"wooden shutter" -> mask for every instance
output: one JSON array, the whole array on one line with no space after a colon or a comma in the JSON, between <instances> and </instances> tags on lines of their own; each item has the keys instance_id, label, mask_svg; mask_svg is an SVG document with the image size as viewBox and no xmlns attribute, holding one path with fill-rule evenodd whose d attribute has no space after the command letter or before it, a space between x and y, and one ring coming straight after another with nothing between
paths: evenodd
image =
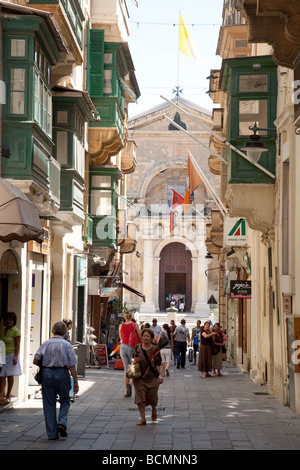
<instances>
[{"instance_id":1,"label":"wooden shutter","mask_svg":"<svg viewBox=\"0 0 300 470\"><path fill-rule=\"evenodd\" d=\"M88 75L88 83L89 93L91 97L98 98L103 96L103 85L104 63L104 30L94 29L90 29L89 42L88 67L89 74Z\"/></svg>"}]
</instances>

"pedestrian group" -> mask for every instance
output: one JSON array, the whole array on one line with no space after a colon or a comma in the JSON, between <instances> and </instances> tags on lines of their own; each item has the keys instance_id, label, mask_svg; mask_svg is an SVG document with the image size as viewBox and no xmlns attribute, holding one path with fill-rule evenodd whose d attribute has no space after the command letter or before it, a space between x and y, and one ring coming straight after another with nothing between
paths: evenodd
<instances>
[{"instance_id":1,"label":"pedestrian group","mask_svg":"<svg viewBox=\"0 0 300 470\"><path fill-rule=\"evenodd\" d=\"M178 327L172 319L169 325L165 323L161 328L154 317L152 324L142 323L139 327L132 317L132 313L125 311L124 320L119 327L120 353L124 368L125 397L131 397L133 385L135 390L135 403L138 407L140 414L139 426L146 425L145 408L150 405L152 410L151 419L156 422L157 416L158 390L165 377L169 377L172 356L177 369L186 367L187 349L190 345L189 359L195 366L198 351L198 369L201 373L202 378L210 377L213 370L213 376L221 376L222 363L225 344L225 338L218 322L211 328L211 323L207 320L201 328L201 320L196 321L196 325L192 330L191 338L183 318ZM72 327L72 322L68 320L55 322L52 328L53 337L42 344L34 355L33 364L39 367L40 375L39 382L42 388L43 409L48 439L53 440L67 436L67 418L70 405L70 391L76 395L79 390L76 368L77 364L77 358L70 340L69 331ZM20 342L21 334L16 326L17 318L15 313L10 312L5 315L4 321L0 317L0 405L9 403L15 376L22 374L19 359ZM128 376L128 371L130 364L136 372L133 376ZM60 404L58 415L56 405L58 399Z\"/></svg>"},{"instance_id":2,"label":"pedestrian group","mask_svg":"<svg viewBox=\"0 0 300 470\"><path fill-rule=\"evenodd\" d=\"M196 325L192 330L192 337L190 335L184 318L178 327L172 319L170 325L166 324L159 326L155 317L152 321L152 325L143 322L139 327L133 319L131 312L124 312L124 321L119 328L119 335L121 343L120 354L124 367L125 397L130 397L132 393L132 384L135 390L135 403L139 407L140 419L136 425L141 426L146 425L145 410L146 406L152 406L151 420L156 421L157 415L158 389L164 378L170 375L169 369L171 365L172 355L177 369L186 367L187 346L190 345L189 358L195 366L198 351L198 369L201 373L201 378L211 377L210 371L213 371L213 376L222 376L221 372L225 345L225 338L218 322L211 328L211 323L207 320L201 328L201 320L197 321Z\"/></svg>"}]
</instances>

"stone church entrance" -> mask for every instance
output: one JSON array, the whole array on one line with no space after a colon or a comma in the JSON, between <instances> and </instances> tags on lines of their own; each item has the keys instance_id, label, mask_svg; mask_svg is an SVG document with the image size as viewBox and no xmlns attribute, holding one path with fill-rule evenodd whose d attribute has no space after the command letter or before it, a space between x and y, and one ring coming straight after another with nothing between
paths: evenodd
<instances>
[{"instance_id":1,"label":"stone church entrance","mask_svg":"<svg viewBox=\"0 0 300 470\"><path fill-rule=\"evenodd\" d=\"M160 311L164 311L169 307L172 296L174 297L177 302L182 296L185 300L185 307L184 311L189 312L191 311L192 298L192 268L191 253L184 244L175 242L177 243L171 243L164 247L160 255L159 291L159 305Z\"/></svg>"}]
</instances>

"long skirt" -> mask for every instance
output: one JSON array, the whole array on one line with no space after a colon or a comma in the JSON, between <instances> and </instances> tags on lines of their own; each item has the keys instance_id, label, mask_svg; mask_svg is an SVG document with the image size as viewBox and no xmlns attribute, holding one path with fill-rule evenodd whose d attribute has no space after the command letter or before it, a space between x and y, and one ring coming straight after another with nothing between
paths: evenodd
<instances>
[{"instance_id":1,"label":"long skirt","mask_svg":"<svg viewBox=\"0 0 300 470\"><path fill-rule=\"evenodd\" d=\"M215 370L221 370L223 365L223 355L222 351L212 356L212 368Z\"/></svg>"},{"instance_id":2,"label":"long skirt","mask_svg":"<svg viewBox=\"0 0 300 470\"><path fill-rule=\"evenodd\" d=\"M145 379L141 377L133 380L133 384L135 389L135 404L145 403L146 406L150 405L152 406L156 406L158 401L158 389L159 387L158 378L156 377L149 379Z\"/></svg>"},{"instance_id":3,"label":"long skirt","mask_svg":"<svg viewBox=\"0 0 300 470\"><path fill-rule=\"evenodd\" d=\"M208 372L212 371L212 349L210 345L205 345L201 344L200 348L198 366L198 370L202 372L208 373Z\"/></svg>"}]
</instances>

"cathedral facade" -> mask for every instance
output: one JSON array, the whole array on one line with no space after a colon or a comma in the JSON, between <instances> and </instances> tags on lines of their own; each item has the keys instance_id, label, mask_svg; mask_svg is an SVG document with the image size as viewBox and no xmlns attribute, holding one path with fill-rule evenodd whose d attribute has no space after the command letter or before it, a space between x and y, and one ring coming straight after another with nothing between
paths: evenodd
<instances>
[{"instance_id":1,"label":"cathedral facade","mask_svg":"<svg viewBox=\"0 0 300 470\"><path fill-rule=\"evenodd\" d=\"M129 293L125 293L125 300L128 307L137 309L140 313L164 312L170 305L171 300L175 300L177 308L180 300L184 299L184 312L193 312L206 319L210 313L207 300L212 294L217 297L217 285L207 273L215 261L208 259L205 242L206 234L206 225L210 219L210 213L214 206L214 201L204 180L192 194L190 206L182 213L180 208L174 229L170 226L170 216L174 192L184 199L187 176L187 162L189 153L191 154L213 187L218 191L218 179L210 172L208 161L210 156L209 145L210 133L200 125L212 127L211 115L209 111L180 97L172 102L176 107L169 102L164 102L160 105L128 120L128 134L131 141L135 142L137 166L134 173L127 179L126 195L131 204L128 222L136 236L136 256L125 256L126 282L145 295L145 302L136 296Z\"/></svg>"}]
</instances>

